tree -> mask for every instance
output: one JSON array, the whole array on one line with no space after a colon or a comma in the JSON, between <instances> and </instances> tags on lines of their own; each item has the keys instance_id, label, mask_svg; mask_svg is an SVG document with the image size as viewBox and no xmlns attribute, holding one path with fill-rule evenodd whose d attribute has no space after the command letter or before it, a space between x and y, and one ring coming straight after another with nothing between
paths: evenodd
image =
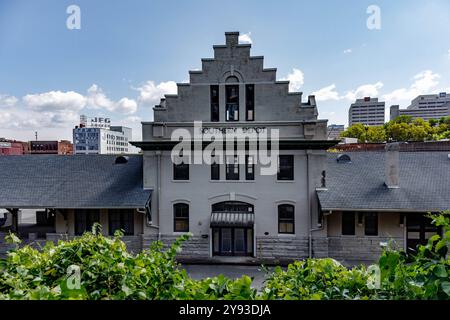
<instances>
[{"instance_id":1,"label":"tree","mask_svg":"<svg viewBox=\"0 0 450 320\"><path fill-rule=\"evenodd\" d=\"M387 127L387 135L390 140L397 141L408 141L410 136L409 128L408 124L404 122L398 123L394 122L390 122L388 126Z\"/></svg>"},{"instance_id":2,"label":"tree","mask_svg":"<svg viewBox=\"0 0 450 320\"><path fill-rule=\"evenodd\" d=\"M385 142L386 140L386 134L385 130L383 126L369 126L367 130L366 138L368 142L377 143Z\"/></svg>"},{"instance_id":3,"label":"tree","mask_svg":"<svg viewBox=\"0 0 450 320\"><path fill-rule=\"evenodd\" d=\"M362 124L356 124L354 125L353 125L343 132L341 133L341 137L357 138L359 142L365 142L366 138L366 127Z\"/></svg>"}]
</instances>

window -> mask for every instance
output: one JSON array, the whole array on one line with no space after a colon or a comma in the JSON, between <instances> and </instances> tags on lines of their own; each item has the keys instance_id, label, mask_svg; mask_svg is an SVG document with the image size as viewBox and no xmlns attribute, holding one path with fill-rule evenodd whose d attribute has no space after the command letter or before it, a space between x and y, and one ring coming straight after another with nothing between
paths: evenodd
<instances>
[{"instance_id":1,"label":"window","mask_svg":"<svg viewBox=\"0 0 450 320\"><path fill-rule=\"evenodd\" d=\"M189 180L189 164L185 164L183 161L181 164L174 164L173 167L173 179L176 180Z\"/></svg>"},{"instance_id":2,"label":"window","mask_svg":"<svg viewBox=\"0 0 450 320\"><path fill-rule=\"evenodd\" d=\"M189 230L189 205L187 204L182 203L178 203L173 205L174 213L174 232L188 232Z\"/></svg>"},{"instance_id":3,"label":"window","mask_svg":"<svg viewBox=\"0 0 450 320\"><path fill-rule=\"evenodd\" d=\"M254 208L252 204L247 203L238 201L224 201L226 202L221 202L213 204L212 207L212 212L232 212L249 213L253 213Z\"/></svg>"},{"instance_id":4,"label":"window","mask_svg":"<svg viewBox=\"0 0 450 320\"><path fill-rule=\"evenodd\" d=\"M365 233L366 236L377 236L378 234L378 214L375 212L367 212L364 217Z\"/></svg>"},{"instance_id":5,"label":"window","mask_svg":"<svg viewBox=\"0 0 450 320\"><path fill-rule=\"evenodd\" d=\"M220 164L219 164L214 161L211 165L211 180L220 180Z\"/></svg>"},{"instance_id":6,"label":"window","mask_svg":"<svg viewBox=\"0 0 450 320\"><path fill-rule=\"evenodd\" d=\"M254 176L255 167L254 160L253 156L247 155L246 156L245 165L246 169L246 173L245 174L246 180L254 180L255 174Z\"/></svg>"},{"instance_id":7,"label":"window","mask_svg":"<svg viewBox=\"0 0 450 320\"><path fill-rule=\"evenodd\" d=\"M120 230L126 235L134 235L134 210L130 209L126 210L118 210L112 209L114 210L109 210L109 234L113 236L116 230Z\"/></svg>"},{"instance_id":8,"label":"window","mask_svg":"<svg viewBox=\"0 0 450 320\"><path fill-rule=\"evenodd\" d=\"M99 210L87 209L82 209L78 210L75 210L75 235L81 235L86 232L88 231L92 231L92 227L94 223L98 223L100 222L99 215Z\"/></svg>"},{"instance_id":9,"label":"window","mask_svg":"<svg viewBox=\"0 0 450 320\"><path fill-rule=\"evenodd\" d=\"M294 228L294 219L295 213L294 206L288 204L278 205L278 233L283 234L293 234L295 233Z\"/></svg>"},{"instance_id":10,"label":"window","mask_svg":"<svg viewBox=\"0 0 450 320\"><path fill-rule=\"evenodd\" d=\"M355 213L353 212L342 212L342 235L355 235Z\"/></svg>"},{"instance_id":11,"label":"window","mask_svg":"<svg viewBox=\"0 0 450 320\"><path fill-rule=\"evenodd\" d=\"M294 156L292 155L280 155L279 158L277 179L280 180L294 180Z\"/></svg>"},{"instance_id":12,"label":"window","mask_svg":"<svg viewBox=\"0 0 450 320\"><path fill-rule=\"evenodd\" d=\"M226 121L238 121L239 119L239 86L237 85L227 85L226 88Z\"/></svg>"},{"instance_id":13,"label":"window","mask_svg":"<svg viewBox=\"0 0 450 320\"><path fill-rule=\"evenodd\" d=\"M215 85L212 85L210 88L211 110L211 121L214 122L218 122L219 120L219 86Z\"/></svg>"},{"instance_id":14,"label":"window","mask_svg":"<svg viewBox=\"0 0 450 320\"><path fill-rule=\"evenodd\" d=\"M227 157L226 172L226 180L239 180L239 169L238 156L233 156L235 157Z\"/></svg>"},{"instance_id":15,"label":"window","mask_svg":"<svg viewBox=\"0 0 450 320\"><path fill-rule=\"evenodd\" d=\"M255 101L254 85L252 84L250 85L246 85L246 120L249 121L254 121L254 99Z\"/></svg>"}]
</instances>

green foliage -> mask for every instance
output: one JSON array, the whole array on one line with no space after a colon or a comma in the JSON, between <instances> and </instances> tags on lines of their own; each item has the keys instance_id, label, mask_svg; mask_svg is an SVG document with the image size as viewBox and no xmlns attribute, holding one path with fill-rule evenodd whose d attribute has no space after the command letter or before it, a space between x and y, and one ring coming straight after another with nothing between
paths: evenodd
<instances>
[{"instance_id":1,"label":"green foliage","mask_svg":"<svg viewBox=\"0 0 450 320\"><path fill-rule=\"evenodd\" d=\"M277 267L271 272L267 271L267 279L261 291L257 292L252 286L252 279L245 275L238 279L232 280L222 276L197 280L191 278L178 265L174 257L180 252L182 243L188 239L189 235L182 236L165 250L161 242L154 242L151 247L136 255L127 252L125 244L121 239L122 233L118 231L113 238L103 237L97 224L92 231L70 241L59 241L56 245L50 242L38 250L28 246L18 247L19 239L11 233L7 238L18 246L9 252L7 258L0 261L0 299L115 299L119 300L166 299L204 300L225 299L251 300L256 299L423 299L450 299L450 258L447 253L450 243L450 210L439 214L430 215L434 224L442 229L442 236L436 234L424 245L418 246L416 254L409 255L388 245L383 251L377 264L368 267L358 266L349 269L332 259L308 259L292 263L286 268Z\"/></svg>"},{"instance_id":2,"label":"green foliage","mask_svg":"<svg viewBox=\"0 0 450 320\"><path fill-rule=\"evenodd\" d=\"M388 141L417 141L438 140L450 138L450 117L444 117L438 121L431 119L429 122L419 118L413 120L410 116L400 116L381 126L365 126L361 124L356 124L348 128L344 132L340 133L342 137L348 137L357 138L359 143L378 143Z\"/></svg>"}]
</instances>

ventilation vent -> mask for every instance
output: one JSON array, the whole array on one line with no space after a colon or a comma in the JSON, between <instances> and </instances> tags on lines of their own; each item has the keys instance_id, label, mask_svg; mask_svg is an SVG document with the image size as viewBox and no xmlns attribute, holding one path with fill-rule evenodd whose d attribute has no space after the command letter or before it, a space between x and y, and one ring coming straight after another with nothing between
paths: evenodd
<instances>
[{"instance_id":1,"label":"ventilation vent","mask_svg":"<svg viewBox=\"0 0 450 320\"><path fill-rule=\"evenodd\" d=\"M116 156L115 163L116 164L124 164L128 163L129 157L127 156L118 156L117 158Z\"/></svg>"},{"instance_id":2,"label":"ventilation vent","mask_svg":"<svg viewBox=\"0 0 450 320\"><path fill-rule=\"evenodd\" d=\"M351 159L349 155L345 154L339 154L336 159L338 163L350 163L351 161Z\"/></svg>"}]
</instances>

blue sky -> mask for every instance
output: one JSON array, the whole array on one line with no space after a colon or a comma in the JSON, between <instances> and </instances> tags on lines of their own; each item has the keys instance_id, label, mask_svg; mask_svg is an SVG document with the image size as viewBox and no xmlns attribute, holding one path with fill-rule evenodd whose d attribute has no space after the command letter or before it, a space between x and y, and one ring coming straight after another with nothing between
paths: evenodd
<instances>
[{"instance_id":1,"label":"blue sky","mask_svg":"<svg viewBox=\"0 0 450 320\"><path fill-rule=\"evenodd\" d=\"M140 121L152 120L152 107L162 94L174 91L174 83L188 80L188 70L201 68L200 58L213 56L212 45L224 43L224 31L239 31L252 41L252 55L265 55L265 67L278 67L278 79L292 79L292 89L302 91L305 96L315 93L318 100L320 118L327 118L329 122L346 124L348 107L353 99L367 95L377 96L386 101L387 108L392 104L400 104L403 108L418 94L450 90L450 0L366 1L362 0L334 1L199 1L148 1L130 0L126 1L0 0L0 137L29 140L34 138L34 131L38 131L40 139L71 139L71 130L82 113L92 116L110 116L114 123L132 126L136 139L140 138ZM81 13L81 30L70 30L66 27L67 7L74 4L80 7ZM369 15L366 11L369 5L377 5L381 11L381 30L369 30L366 25Z\"/></svg>"}]
</instances>

